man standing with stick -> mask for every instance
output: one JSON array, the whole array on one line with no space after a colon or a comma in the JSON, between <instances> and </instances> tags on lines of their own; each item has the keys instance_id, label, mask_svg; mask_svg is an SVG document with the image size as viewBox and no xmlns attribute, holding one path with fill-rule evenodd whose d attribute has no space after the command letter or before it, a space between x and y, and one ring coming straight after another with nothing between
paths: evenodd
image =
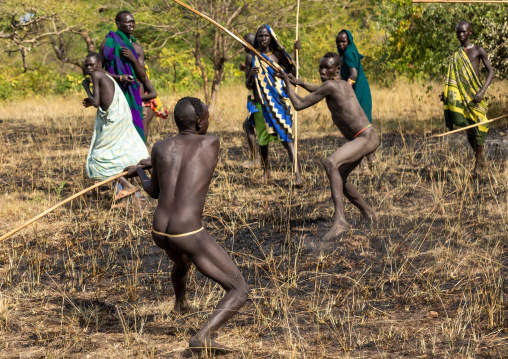
<instances>
[{"instance_id":1,"label":"man standing with stick","mask_svg":"<svg viewBox=\"0 0 508 359\"><path fill-rule=\"evenodd\" d=\"M275 77L276 70L269 66L265 62L260 60L256 54L248 53L245 64L246 85L249 90L253 90L254 99L249 102L248 107L251 116L253 116L261 154L264 166L264 172L265 180L269 180L270 176L268 157L268 144L272 141L281 141L289 156L291 163L294 163L294 148L292 140L293 136L292 128L293 115L291 111L291 105L287 93L287 89L281 79ZM295 66L291 58L280 43L271 28L266 24L257 29L254 48L279 71L285 71L296 75ZM300 166L296 164L296 178L295 185L299 187L303 184L300 171ZM299 49L299 42L295 41L295 49Z\"/></svg>"},{"instance_id":2,"label":"man standing with stick","mask_svg":"<svg viewBox=\"0 0 508 359\"><path fill-rule=\"evenodd\" d=\"M444 104L445 121L447 129L452 130L454 124L459 127L463 127L487 121L488 102L484 97L494 75L494 71L486 53L483 48L469 43L472 30L470 22L460 21L456 27L456 34L461 46L451 57L445 84L445 91L439 95ZM467 130L468 141L475 153L475 167L473 173L480 176L480 170L484 165L483 147L489 126L485 124ZM479 74L480 60L488 71L488 76L482 87Z\"/></svg>"}]
</instances>

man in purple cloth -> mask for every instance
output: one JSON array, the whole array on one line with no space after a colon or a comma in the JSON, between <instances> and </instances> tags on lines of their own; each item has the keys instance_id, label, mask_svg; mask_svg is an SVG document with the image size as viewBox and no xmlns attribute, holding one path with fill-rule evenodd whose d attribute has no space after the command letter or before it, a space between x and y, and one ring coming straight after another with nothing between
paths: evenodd
<instances>
[{"instance_id":1,"label":"man in purple cloth","mask_svg":"<svg viewBox=\"0 0 508 359\"><path fill-rule=\"evenodd\" d=\"M144 70L141 66L138 60L138 55L133 45L136 41L132 36L135 26L135 20L131 13L127 11L120 11L116 16L115 20L118 30L115 32L110 31L100 46L100 53L104 60L105 68L119 84L126 98L132 113L133 122L136 129L141 138L145 141L145 136L143 122L143 106L140 91L141 84L146 84L149 80ZM133 54L136 61L132 61L130 54Z\"/></svg>"}]
</instances>

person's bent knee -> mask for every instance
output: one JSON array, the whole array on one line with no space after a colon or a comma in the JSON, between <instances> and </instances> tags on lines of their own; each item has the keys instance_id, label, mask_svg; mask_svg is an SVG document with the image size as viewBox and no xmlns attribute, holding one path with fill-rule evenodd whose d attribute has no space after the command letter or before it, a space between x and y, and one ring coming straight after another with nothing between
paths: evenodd
<instances>
[{"instance_id":1,"label":"person's bent knee","mask_svg":"<svg viewBox=\"0 0 508 359\"><path fill-rule=\"evenodd\" d=\"M244 280L243 283L237 290L239 295L239 299L243 302L244 302L249 298L250 294L250 288L246 282Z\"/></svg>"},{"instance_id":2,"label":"person's bent knee","mask_svg":"<svg viewBox=\"0 0 508 359\"><path fill-rule=\"evenodd\" d=\"M328 158L324 161L323 165L327 173L330 173L336 169L338 167Z\"/></svg>"},{"instance_id":3,"label":"person's bent knee","mask_svg":"<svg viewBox=\"0 0 508 359\"><path fill-rule=\"evenodd\" d=\"M236 280L230 288L224 288L227 292L231 291L235 291L237 294L238 299L242 301L243 302L247 300L250 294L250 288L241 274L237 281Z\"/></svg>"}]
</instances>

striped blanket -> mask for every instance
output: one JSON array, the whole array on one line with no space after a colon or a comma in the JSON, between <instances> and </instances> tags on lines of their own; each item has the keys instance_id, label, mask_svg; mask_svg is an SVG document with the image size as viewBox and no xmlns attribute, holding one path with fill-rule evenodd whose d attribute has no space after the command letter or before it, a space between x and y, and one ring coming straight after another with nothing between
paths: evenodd
<instances>
[{"instance_id":1,"label":"striped blanket","mask_svg":"<svg viewBox=\"0 0 508 359\"><path fill-rule=\"evenodd\" d=\"M293 114L291 111L291 104L283 80L274 76L275 71L263 61L260 60L257 56L253 56L252 66L260 68L259 73L255 79L255 85L254 90L261 102L262 111L268 135L275 135L283 142L292 142L292 124ZM274 50L280 50L283 52L291 66L294 66L292 59L278 40L275 34L268 25L263 25L270 33L272 40L270 47ZM249 96L248 106L249 116L259 111L258 107L253 102L254 96ZM279 65L273 62L265 55L261 54L264 58L268 60L277 68L282 69Z\"/></svg>"},{"instance_id":2,"label":"striped blanket","mask_svg":"<svg viewBox=\"0 0 508 359\"><path fill-rule=\"evenodd\" d=\"M136 164L141 160L149 157L149 154L143 141L138 134L132 122L132 115L128 104L118 84L108 75L115 87L113 101L106 112L98 106L93 135L89 152L86 164L86 170L89 178L98 179L105 179L121 173L125 167Z\"/></svg>"},{"instance_id":3,"label":"striped blanket","mask_svg":"<svg viewBox=\"0 0 508 359\"><path fill-rule=\"evenodd\" d=\"M462 47L452 55L449 66L446 79L444 95L444 111L445 121L447 128L452 129L454 124L459 127L463 127L487 121L488 100L484 98L480 103L473 102L474 97L482 87L480 82L464 49ZM468 132L474 135L478 145L483 145L488 131L488 124L484 124L468 130Z\"/></svg>"},{"instance_id":4,"label":"striped blanket","mask_svg":"<svg viewBox=\"0 0 508 359\"><path fill-rule=\"evenodd\" d=\"M133 76L135 80L133 84L129 85L120 84L120 87L126 98L132 113L132 119L135 127L140 137L145 141L143 122L143 108L140 91L140 84L137 79L134 69L131 63L121 55L121 49L124 47L129 49L137 59L137 54L132 44L136 40L132 37L129 37L119 29L116 33L111 31L106 36L106 40L103 52L105 60L105 68L109 73L117 75L129 75Z\"/></svg>"}]
</instances>

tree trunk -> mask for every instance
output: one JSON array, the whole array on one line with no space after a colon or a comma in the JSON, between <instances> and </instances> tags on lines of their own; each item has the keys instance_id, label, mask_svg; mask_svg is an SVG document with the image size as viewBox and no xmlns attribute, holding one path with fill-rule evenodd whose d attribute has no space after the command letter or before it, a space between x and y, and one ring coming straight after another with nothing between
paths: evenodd
<instances>
[{"instance_id":1,"label":"tree trunk","mask_svg":"<svg viewBox=\"0 0 508 359\"><path fill-rule=\"evenodd\" d=\"M89 34L87 30L82 30L80 33L80 34L82 38L85 42L87 47L88 52L95 52L95 45Z\"/></svg>"},{"instance_id":2,"label":"tree trunk","mask_svg":"<svg viewBox=\"0 0 508 359\"><path fill-rule=\"evenodd\" d=\"M195 61L196 66L200 69L203 82L203 86L205 99L205 103L208 107L210 103L208 88L208 80L205 67L201 60L201 41L200 43L201 37L199 23L199 18L196 23L197 27L197 31L195 37L196 44L194 53Z\"/></svg>"},{"instance_id":3,"label":"tree trunk","mask_svg":"<svg viewBox=\"0 0 508 359\"><path fill-rule=\"evenodd\" d=\"M224 74L224 64L225 60L221 58L214 62L214 76L212 81L211 98L211 102L209 108L210 113L213 113L218 99L220 87Z\"/></svg>"}]
</instances>

